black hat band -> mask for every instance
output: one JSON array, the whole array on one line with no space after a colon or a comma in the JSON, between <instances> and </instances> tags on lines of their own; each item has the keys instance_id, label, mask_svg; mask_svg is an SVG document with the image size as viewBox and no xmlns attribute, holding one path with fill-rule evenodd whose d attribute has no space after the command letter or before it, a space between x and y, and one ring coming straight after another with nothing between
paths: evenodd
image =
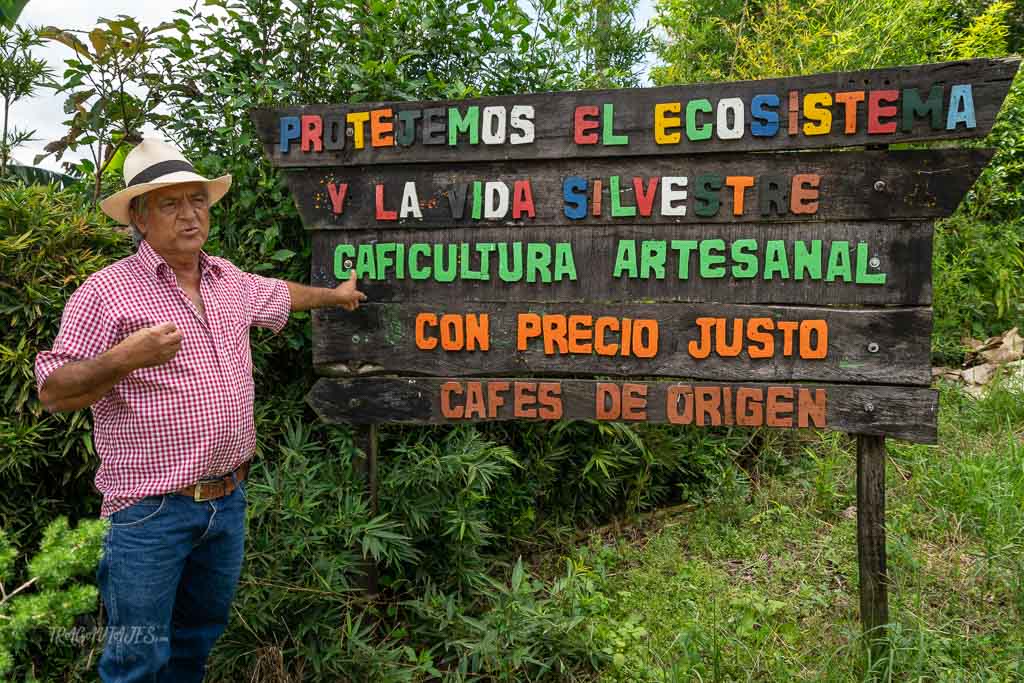
<instances>
[{"instance_id":1,"label":"black hat band","mask_svg":"<svg viewBox=\"0 0 1024 683\"><path fill-rule=\"evenodd\" d=\"M136 185L150 182L162 176L176 172L195 172L194 168L189 162L182 160L167 160L152 165L135 175L127 185L128 188Z\"/></svg>"}]
</instances>

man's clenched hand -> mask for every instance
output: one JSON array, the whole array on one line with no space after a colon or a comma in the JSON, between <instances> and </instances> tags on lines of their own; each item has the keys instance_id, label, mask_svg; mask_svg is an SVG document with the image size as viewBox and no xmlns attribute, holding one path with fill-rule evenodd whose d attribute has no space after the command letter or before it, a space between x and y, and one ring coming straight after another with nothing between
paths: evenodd
<instances>
[{"instance_id":1,"label":"man's clenched hand","mask_svg":"<svg viewBox=\"0 0 1024 683\"><path fill-rule=\"evenodd\" d=\"M181 333L173 322L167 322L162 324L137 330L118 344L120 354L133 369L152 367L160 366L172 359L180 349L182 337Z\"/></svg>"}]
</instances>

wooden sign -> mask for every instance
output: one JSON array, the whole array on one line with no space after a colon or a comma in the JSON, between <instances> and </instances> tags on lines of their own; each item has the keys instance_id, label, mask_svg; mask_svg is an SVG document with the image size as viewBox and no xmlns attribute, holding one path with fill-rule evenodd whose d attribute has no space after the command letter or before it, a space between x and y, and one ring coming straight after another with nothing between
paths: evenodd
<instances>
[{"instance_id":1,"label":"wooden sign","mask_svg":"<svg viewBox=\"0 0 1024 683\"><path fill-rule=\"evenodd\" d=\"M936 437L935 395L929 388L932 222L953 212L993 154L981 149L878 149L891 143L981 137L990 130L1019 63L1011 58L758 81L629 90L533 94L446 102L328 104L255 110L252 114L270 160L282 167L312 241L312 282L334 287L354 270L369 301L356 314L319 310L314 316L314 362L323 376L309 398L324 419L362 422L453 422L504 419L584 419L846 430L933 442Z\"/></svg>"},{"instance_id":2,"label":"wooden sign","mask_svg":"<svg viewBox=\"0 0 1024 683\"><path fill-rule=\"evenodd\" d=\"M482 421L578 419L691 426L834 429L858 434L857 514L862 623L871 641L888 620L884 524L885 436L933 444L937 438L937 395L930 385L932 222L953 212L991 157L990 150L887 150L888 144L982 137L990 130L1019 65L1017 59L980 60L759 81L628 90L550 93L456 101L327 104L252 111L268 157L287 171L286 180L312 238L312 282L334 287L354 270L370 300L354 314L320 310L314 314L314 362L321 375L307 399L322 419L365 424L365 472L375 501L376 423L453 424Z\"/></svg>"},{"instance_id":3,"label":"wooden sign","mask_svg":"<svg viewBox=\"0 0 1024 683\"><path fill-rule=\"evenodd\" d=\"M369 304L354 313L327 310L315 318L313 358L320 374L334 376L414 373L440 376L588 374L595 375L685 377L709 380L821 381L859 383L887 383L927 386L932 381L929 362L931 309L919 307L841 309L837 308L700 304L548 304L528 305L507 303L487 304Z\"/></svg>"},{"instance_id":4,"label":"wooden sign","mask_svg":"<svg viewBox=\"0 0 1024 683\"><path fill-rule=\"evenodd\" d=\"M681 160L672 157L506 162L453 165L441 170L433 166L321 167L290 171L285 175L307 228L314 230L361 230L372 224L379 229L526 226L632 225L885 219L938 218L950 214L992 156L988 150L916 150L912 151L785 154L712 155Z\"/></svg>"},{"instance_id":5,"label":"wooden sign","mask_svg":"<svg viewBox=\"0 0 1024 683\"><path fill-rule=\"evenodd\" d=\"M283 167L424 163L692 154L815 149L983 136L989 131L1019 65L1015 59L980 59L949 63L743 82L673 86L633 90L600 90L494 97L442 102L397 102L315 105L256 110L252 115L269 159Z\"/></svg>"},{"instance_id":6,"label":"wooden sign","mask_svg":"<svg viewBox=\"0 0 1024 683\"><path fill-rule=\"evenodd\" d=\"M575 230L560 228L503 228L412 230L316 231L313 235L312 279L315 284L333 286L354 268L371 302L503 301L536 302L576 301L605 302L665 301L834 305L873 304L921 305L931 303L931 222L856 222L794 224L790 223L670 226L604 226Z\"/></svg>"},{"instance_id":7,"label":"wooden sign","mask_svg":"<svg viewBox=\"0 0 1024 683\"><path fill-rule=\"evenodd\" d=\"M889 436L930 443L936 440L937 393L928 389L873 386L681 382L621 381L504 378L458 379L429 377L318 381L308 399L319 415L354 423L387 422L415 424L435 424L518 419L527 420L589 419L705 426L728 426L831 429Z\"/></svg>"}]
</instances>

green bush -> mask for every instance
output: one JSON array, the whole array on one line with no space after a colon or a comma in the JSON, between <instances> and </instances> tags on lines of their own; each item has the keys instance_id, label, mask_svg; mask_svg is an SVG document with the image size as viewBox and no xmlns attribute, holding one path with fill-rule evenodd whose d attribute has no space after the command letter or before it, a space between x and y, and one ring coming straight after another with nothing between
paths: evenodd
<instances>
[{"instance_id":1,"label":"green bush","mask_svg":"<svg viewBox=\"0 0 1024 683\"><path fill-rule=\"evenodd\" d=\"M469 680L482 675L501 680L559 680L555 672L580 671L602 660L598 641L577 628L589 588L566 574L561 583L547 585L528 575L521 562L508 557L508 546L499 542L509 531L494 525L493 506L519 466L511 450L466 427L443 430L398 430L385 436L380 471L380 515L373 515L364 496L365 484L355 473L352 460L356 454L349 429L304 422L298 398L274 397L256 407L261 449L250 487L249 534L245 567L235 607L239 616L220 642L211 663L215 680L234 680L254 673L248 653L258 652L256 670L297 679L403 681L440 677L450 680ZM381 596L367 603L359 590L366 557L376 561L380 570Z\"/></svg>"},{"instance_id":2,"label":"green bush","mask_svg":"<svg viewBox=\"0 0 1024 683\"><path fill-rule=\"evenodd\" d=\"M88 412L52 415L44 413L35 392L34 361L39 350L50 348L59 328L61 313L68 297L92 273L130 253L131 238L113 230L105 216L85 206L77 193L49 187L1 184L0 193L0 316L6 322L0 331L0 517L18 547L35 544L46 525L60 514L75 519L97 515L100 501L91 483L98 462L93 451Z\"/></svg>"},{"instance_id":3,"label":"green bush","mask_svg":"<svg viewBox=\"0 0 1024 683\"><path fill-rule=\"evenodd\" d=\"M18 553L10 543L4 531L0 529L0 649L0 677L18 669L27 679L39 672L34 664L16 665L15 655L24 662L35 656L43 672L78 668L74 663L81 653L74 652L69 632L73 627L75 616L95 611L98 599L98 590L92 583L92 575L99 561L106 523L100 520L84 520L74 529L69 529L67 518L59 517L47 526L38 552L30 562L18 561ZM26 565L28 578L24 582L14 581L20 564ZM42 654L46 643L57 643ZM85 582L73 581L80 577L86 578ZM30 635L41 636L31 640Z\"/></svg>"},{"instance_id":4,"label":"green bush","mask_svg":"<svg viewBox=\"0 0 1024 683\"><path fill-rule=\"evenodd\" d=\"M93 576L98 556L97 523L81 521L75 531L68 531L67 518L75 521L97 517L100 501L92 482L98 462L93 450L90 415L86 412L52 415L43 411L35 392L34 360L39 350L50 348L59 326L63 305L72 292L92 273L128 254L132 242L127 235L114 231L106 218L83 202L79 192L43 185L26 186L10 182L0 185L0 316L6 322L0 332L0 534L12 551L26 557L28 549L43 543L40 553L31 566L4 566L4 582L23 571L43 582L55 569L67 577L82 575L85 583L75 584L67 594L54 590L25 593L0 609L0 639L9 652L20 653L14 662L21 668L31 662L36 674L45 680L78 668L83 653L79 643L51 642L47 636L37 637L41 625L70 627L70 615L96 611L97 602ZM74 562L68 565L68 543L85 543ZM68 600L75 604L66 608L60 605Z\"/></svg>"},{"instance_id":5,"label":"green bush","mask_svg":"<svg viewBox=\"0 0 1024 683\"><path fill-rule=\"evenodd\" d=\"M935 243L934 288L935 326L933 337L933 353L940 362L958 364L963 354L962 335L968 335L983 339L1024 323L1024 309L1020 303L1024 294L1024 77L1018 73L992 133L981 145L996 149L996 154L955 215L937 226Z\"/></svg>"}]
</instances>

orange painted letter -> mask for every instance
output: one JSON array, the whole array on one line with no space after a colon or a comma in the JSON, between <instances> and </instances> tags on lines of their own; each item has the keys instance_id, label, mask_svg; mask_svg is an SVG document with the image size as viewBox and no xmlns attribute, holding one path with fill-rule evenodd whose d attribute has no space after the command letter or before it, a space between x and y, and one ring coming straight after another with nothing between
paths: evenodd
<instances>
[{"instance_id":1,"label":"orange painted letter","mask_svg":"<svg viewBox=\"0 0 1024 683\"><path fill-rule=\"evenodd\" d=\"M754 185L754 176L726 176L725 185L733 188L733 215L738 216L743 215L745 203L745 191Z\"/></svg>"},{"instance_id":2,"label":"orange painted letter","mask_svg":"<svg viewBox=\"0 0 1024 683\"><path fill-rule=\"evenodd\" d=\"M844 133L848 135L856 133L857 129L857 118L858 104L864 101L865 95L864 91L848 91L836 93L834 98L836 103L844 105L844 123L845 121Z\"/></svg>"},{"instance_id":3,"label":"orange painted letter","mask_svg":"<svg viewBox=\"0 0 1024 683\"><path fill-rule=\"evenodd\" d=\"M742 426L751 426L756 427L763 425L763 412L762 407L763 395L763 391L758 388L743 387L738 390L736 396L736 424Z\"/></svg>"},{"instance_id":4,"label":"orange painted letter","mask_svg":"<svg viewBox=\"0 0 1024 683\"><path fill-rule=\"evenodd\" d=\"M825 320L818 319L816 320L803 320L800 325L799 346L800 357L807 359L823 359L827 357L828 343L828 326ZM811 345L811 335L815 336L816 346Z\"/></svg>"},{"instance_id":5,"label":"orange painted letter","mask_svg":"<svg viewBox=\"0 0 1024 683\"><path fill-rule=\"evenodd\" d=\"M421 313L417 315L415 322L415 337L417 348L424 350L430 350L437 347L438 341L436 337L427 337L426 326L437 326L437 318L436 314L430 313Z\"/></svg>"},{"instance_id":6,"label":"orange painted letter","mask_svg":"<svg viewBox=\"0 0 1024 683\"><path fill-rule=\"evenodd\" d=\"M444 382L440 388L440 400L442 416L448 419L457 419L463 417L464 410L464 406L451 406L451 399L453 394L459 395L464 392L459 382Z\"/></svg>"},{"instance_id":7,"label":"orange painted letter","mask_svg":"<svg viewBox=\"0 0 1024 683\"><path fill-rule=\"evenodd\" d=\"M599 383L596 385L595 418L599 420L611 420L618 419L621 413L621 399L619 386L613 383Z\"/></svg>"},{"instance_id":8,"label":"orange painted letter","mask_svg":"<svg viewBox=\"0 0 1024 683\"><path fill-rule=\"evenodd\" d=\"M561 397L561 386L560 382L542 382L538 384L538 394L539 402L541 407L538 415L541 419L550 420L562 419L563 409Z\"/></svg>"},{"instance_id":9,"label":"orange painted letter","mask_svg":"<svg viewBox=\"0 0 1024 683\"><path fill-rule=\"evenodd\" d=\"M593 347L591 342L592 334L592 316L586 315L569 315L568 320L569 331L568 338L568 349L570 353L585 354L591 354Z\"/></svg>"},{"instance_id":10,"label":"orange painted letter","mask_svg":"<svg viewBox=\"0 0 1024 683\"><path fill-rule=\"evenodd\" d=\"M514 409L513 413L515 418L537 418L536 399L536 383L528 382L514 382Z\"/></svg>"},{"instance_id":11,"label":"orange painted letter","mask_svg":"<svg viewBox=\"0 0 1024 683\"><path fill-rule=\"evenodd\" d=\"M752 343L748 348L748 354L751 359L769 358L774 355L774 337L769 333L761 330L770 330L774 329L774 321L770 318L757 317L749 319L747 326L747 337ZM754 344L760 344L756 347Z\"/></svg>"},{"instance_id":12,"label":"orange painted letter","mask_svg":"<svg viewBox=\"0 0 1024 683\"><path fill-rule=\"evenodd\" d=\"M462 316L458 314L443 314L440 319L441 344L443 349L447 351L452 351L461 350L465 347L464 330L464 324Z\"/></svg>"},{"instance_id":13,"label":"orange painted letter","mask_svg":"<svg viewBox=\"0 0 1024 683\"><path fill-rule=\"evenodd\" d=\"M623 385L622 400L622 419L627 420L639 421L647 419L646 407L647 405L647 392L648 388L646 384L627 383Z\"/></svg>"},{"instance_id":14,"label":"orange painted letter","mask_svg":"<svg viewBox=\"0 0 1024 683\"><path fill-rule=\"evenodd\" d=\"M798 427L804 427L813 426L817 428L824 428L826 424L827 393L825 389L815 389L813 399L810 389L800 389L798 400Z\"/></svg>"},{"instance_id":15,"label":"orange painted letter","mask_svg":"<svg viewBox=\"0 0 1024 683\"><path fill-rule=\"evenodd\" d=\"M390 108L371 110L370 117L371 146L376 147L387 147L394 146L393 129L394 131L393 113Z\"/></svg>"},{"instance_id":16,"label":"orange painted letter","mask_svg":"<svg viewBox=\"0 0 1024 683\"><path fill-rule=\"evenodd\" d=\"M567 335L568 329L566 316L562 314L549 314L543 316L542 322L544 330L544 351L545 355L553 355L555 352L555 344L558 348L558 352L563 354L568 352L568 348Z\"/></svg>"},{"instance_id":17,"label":"orange painted letter","mask_svg":"<svg viewBox=\"0 0 1024 683\"><path fill-rule=\"evenodd\" d=\"M470 313L465 315L466 350L474 350L489 351L489 314L474 314Z\"/></svg>"},{"instance_id":18,"label":"orange painted letter","mask_svg":"<svg viewBox=\"0 0 1024 683\"><path fill-rule=\"evenodd\" d=\"M816 214L819 207L819 189L821 179L819 174L797 174L792 177L791 195L791 212L795 214Z\"/></svg>"},{"instance_id":19,"label":"orange painted letter","mask_svg":"<svg viewBox=\"0 0 1024 683\"><path fill-rule=\"evenodd\" d=\"M488 382L487 387L487 407L488 417L493 418L497 417L498 409L505 404L505 400L502 394L508 392L510 385L510 381L500 381L497 380Z\"/></svg>"},{"instance_id":20,"label":"orange painted letter","mask_svg":"<svg viewBox=\"0 0 1024 683\"><path fill-rule=\"evenodd\" d=\"M539 314L533 313L519 313L517 317L517 350L522 351L527 350L529 338L539 337L541 332L541 318Z\"/></svg>"},{"instance_id":21,"label":"orange painted letter","mask_svg":"<svg viewBox=\"0 0 1024 683\"><path fill-rule=\"evenodd\" d=\"M688 345L688 351L693 358L702 359L707 358L710 354L712 348L711 335L711 330L716 322L716 318L704 317L695 319L700 332L700 342L691 340Z\"/></svg>"},{"instance_id":22,"label":"orange painted letter","mask_svg":"<svg viewBox=\"0 0 1024 683\"><path fill-rule=\"evenodd\" d=\"M721 388L716 386L708 387L695 387L695 416L697 425L720 425L722 421L720 408L721 400ZM708 421L704 420L707 415Z\"/></svg>"},{"instance_id":23,"label":"orange painted letter","mask_svg":"<svg viewBox=\"0 0 1024 683\"><path fill-rule=\"evenodd\" d=\"M766 425L773 427L792 427L793 397L793 387L769 387L767 390Z\"/></svg>"},{"instance_id":24,"label":"orange painted letter","mask_svg":"<svg viewBox=\"0 0 1024 683\"><path fill-rule=\"evenodd\" d=\"M675 424L690 424L693 420L693 395L692 388L688 385L675 385L668 388L666 403L667 417L670 423ZM680 410L680 399L683 404L681 413Z\"/></svg>"},{"instance_id":25,"label":"orange painted letter","mask_svg":"<svg viewBox=\"0 0 1024 683\"><path fill-rule=\"evenodd\" d=\"M604 316L598 318L595 323L594 340L594 347L597 354L606 356L615 355L618 351L618 344L607 344L605 341L605 330L617 331L619 324L619 320L613 317Z\"/></svg>"}]
</instances>

